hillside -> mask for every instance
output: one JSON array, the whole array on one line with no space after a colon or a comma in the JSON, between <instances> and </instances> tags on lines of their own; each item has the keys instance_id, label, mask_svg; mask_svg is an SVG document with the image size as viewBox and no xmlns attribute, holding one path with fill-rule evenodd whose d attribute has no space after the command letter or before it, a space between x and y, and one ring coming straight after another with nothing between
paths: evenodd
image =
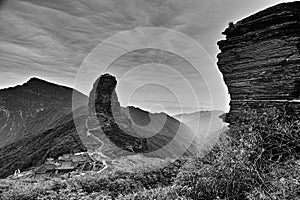
<instances>
[{"instance_id":1,"label":"hillside","mask_svg":"<svg viewBox=\"0 0 300 200\"><path fill-rule=\"evenodd\" d=\"M72 95L76 96L74 104L74 108L86 104L87 104L87 97L73 89L44 81L37 78L31 78L28 82L20 86L0 90L0 147L28 136L45 131L56 126L60 123L59 120L63 116L72 112Z\"/></svg>"},{"instance_id":2,"label":"hillside","mask_svg":"<svg viewBox=\"0 0 300 200\"><path fill-rule=\"evenodd\" d=\"M77 133L75 126L73 122L72 114L69 114L64 122L60 122L61 124L56 127L40 133L37 133L31 136L25 137L0 148L0 178L3 178L7 176L12 174L15 170L19 169L22 171L26 170L32 167L35 167L44 163L47 158L51 157L56 158L61 155L75 151L86 151L85 147L82 143Z\"/></svg>"},{"instance_id":3,"label":"hillside","mask_svg":"<svg viewBox=\"0 0 300 200\"><path fill-rule=\"evenodd\" d=\"M36 78L32 78L26 83L22 85L0 91L1 98L2 102L1 107L4 114L1 119L4 123L0 134L2 145L0 149L0 168L1 170L0 177L5 177L11 174L18 169L23 171L41 164L49 157L54 157L77 150L83 151L88 150L100 155L100 159L105 159L111 168L119 167L121 163L130 163L125 160L135 160L139 163L143 156L150 157L163 158L181 155L194 155L198 151L197 144L191 131L187 126L175 119L165 114L153 114L134 107L121 108L116 95L114 100L116 115L112 115L110 109L110 105L111 98L105 98L107 102L98 103L99 99L95 98L97 110L95 114L92 111L93 106L91 102L93 95L90 96L90 103L87 107L87 97L75 91L78 107L72 111L72 89L65 87L56 85ZM126 157L137 153L142 153L141 157ZM98 90L99 94L104 94L107 90Z\"/></svg>"},{"instance_id":4,"label":"hillside","mask_svg":"<svg viewBox=\"0 0 300 200\"><path fill-rule=\"evenodd\" d=\"M155 154L167 155L181 155L184 153L187 155L194 155L198 150L198 141L194 138L197 137L193 133L191 129L185 124L174 118L164 113L150 113L139 108L131 106L126 108L125 112L131 121L133 128L139 137L146 138L147 140L147 146L149 149L156 150L163 148L164 149L160 150ZM162 147L169 146L166 148Z\"/></svg>"},{"instance_id":5,"label":"hillside","mask_svg":"<svg viewBox=\"0 0 300 200\"><path fill-rule=\"evenodd\" d=\"M117 82L116 78L108 74L104 74L97 79L90 94L89 109L90 115L96 117L101 128L98 132L99 137L107 141L106 143L113 143L114 149L118 148L126 154L141 153L147 156L162 157L167 157L185 154L192 155L196 153L197 149L193 140L193 133L186 126L175 119L165 114L152 114L139 108L129 107L124 109L120 107L120 104L115 89ZM102 131L106 137L101 136ZM97 134L97 131L92 133Z\"/></svg>"},{"instance_id":6,"label":"hillside","mask_svg":"<svg viewBox=\"0 0 300 200\"><path fill-rule=\"evenodd\" d=\"M36 166L44 162L47 157L52 156L57 156L77 149L82 151L86 150L78 136L73 120L72 107L72 97L73 93L77 97L74 103L77 107L81 105L87 104L87 97L84 95L70 88L58 85L42 80L36 78L32 78L25 84L11 88L0 90L1 109L0 116L1 126L0 137L0 177L4 177L11 174L17 169L24 170L31 167Z\"/></svg>"}]
</instances>

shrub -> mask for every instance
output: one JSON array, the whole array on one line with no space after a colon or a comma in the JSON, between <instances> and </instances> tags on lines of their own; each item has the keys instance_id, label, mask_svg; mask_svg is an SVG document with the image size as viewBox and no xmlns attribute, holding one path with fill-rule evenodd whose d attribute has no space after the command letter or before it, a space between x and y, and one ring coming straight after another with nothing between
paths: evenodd
<instances>
[{"instance_id":1,"label":"shrub","mask_svg":"<svg viewBox=\"0 0 300 200\"><path fill-rule=\"evenodd\" d=\"M154 189L146 190L142 190L137 192L133 194L126 195L124 196L122 195L117 198L117 200L151 200L155 199L160 200L187 200L191 199L183 196L179 196L177 193L175 188L170 186L168 187L159 187Z\"/></svg>"},{"instance_id":2,"label":"shrub","mask_svg":"<svg viewBox=\"0 0 300 200\"><path fill-rule=\"evenodd\" d=\"M182 170L177 179L176 185L180 186L179 194L194 199L292 199L299 194L300 190L298 180L300 180L299 165L296 164L299 157L299 146L300 142L299 131L299 121L288 116L285 112L274 108L259 113L247 109L237 122L230 126L230 130L222 135L218 144L203 158L199 158L192 160L186 168Z\"/></svg>"},{"instance_id":3,"label":"shrub","mask_svg":"<svg viewBox=\"0 0 300 200\"><path fill-rule=\"evenodd\" d=\"M88 173L83 176L73 177L66 180L59 179L43 180L36 180L0 181L0 187L3 191L0 199L7 200L85 200L112 199L127 200L131 199L142 200L158 199L165 200L195 200L226 200L243 199L254 200L263 199L268 200L297 199L300 195L300 149L300 121L287 115L285 111L271 108L258 112L251 110L247 110L230 126L230 130L222 134L217 145L203 157L191 158L172 163L161 169L155 169L151 171L138 167L134 172L130 171L125 172L115 171L106 174Z\"/></svg>"}]
</instances>

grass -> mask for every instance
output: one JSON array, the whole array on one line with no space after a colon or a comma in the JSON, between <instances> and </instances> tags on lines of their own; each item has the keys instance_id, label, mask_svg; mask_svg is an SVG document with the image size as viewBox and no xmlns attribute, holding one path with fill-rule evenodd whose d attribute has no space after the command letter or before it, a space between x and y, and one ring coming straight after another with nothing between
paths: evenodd
<instances>
[{"instance_id":1,"label":"grass","mask_svg":"<svg viewBox=\"0 0 300 200\"><path fill-rule=\"evenodd\" d=\"M215 200L219 199L226 200L242 199L255 200L266 200L299 199L300 193L300 157L299 153L300 137L300 121L289 116L284 111L273 108L259 113L247 109L236 122L230 126L230 130L222 134L219 143L202 157L189 158L176 165L170 163L166 169L157 169L150 172L142 168L131 172L117 171L101 175L92 173L82 176L63 179L37 180L22 180L18 181L8 180L2 180L0 184L0 191L2 188L1 200L29 200L33 199L46 200L50 199L61 200L77 199L81 200L100 199L112 199L127 200L131 199L142 200L152 199L167 200L171 199L184 200Z\"/></svg>"}]
</instances>

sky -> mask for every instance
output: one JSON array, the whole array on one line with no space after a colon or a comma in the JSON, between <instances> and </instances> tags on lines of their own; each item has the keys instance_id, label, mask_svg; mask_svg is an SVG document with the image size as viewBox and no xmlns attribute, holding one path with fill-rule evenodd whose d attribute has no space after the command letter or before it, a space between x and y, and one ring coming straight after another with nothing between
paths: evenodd
<instances>
[{"instance_id":1,"label":"sky","mask_svg":"<svg viewBox=\"0 0 300 200\"><path fill-rule=\"evenodd\" d=\"M229 22L235 22L270 6L289 1L277 0L183 0L53 0L7 0L0 2L0 88L5 88L25 83L31 77L38 77L45 80L74 88L88 95L96 78L104 72L108 72L116 76L118 80L117 92L122 106L133 105L155 112L163 111L172 114L202 110L221 110L228 111L230 97L216 64L219 51L216 42L225 38L221 33L227 26Z\"/></svg>"}]
</instances>

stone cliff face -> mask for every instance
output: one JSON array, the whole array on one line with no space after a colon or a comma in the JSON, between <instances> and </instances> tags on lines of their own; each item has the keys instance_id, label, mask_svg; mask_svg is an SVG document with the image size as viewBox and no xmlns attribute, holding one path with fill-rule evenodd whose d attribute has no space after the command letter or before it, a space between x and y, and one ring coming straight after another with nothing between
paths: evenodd
<instances>
[{"instance_id":1,"label":"stone cliff face","mask_svg":"<svg viewBox=\"0 0 300 200\"><path fill-rule=\"evenodd\" d=\"M115 89L117 83L116 78L108 74L104 74L99 78L96 81L93 86L93 88L91 92L90 93L89 100L89 104L90 114L101 113L105 114L106 116L113 117L113 113L113 112L117 112L115 114L119 114L120 110L120 105L116 94Z\"/></svg>"},{"instance_id":2,"label":"stone cliff face","mask_svg":"<svg viewBox=\"0 0 300 200\"><path fill-rule=\"evenodd\" d=\"M115 89L117 82L115 77L108 74L104 74L97 79L90 94L89 101L89 109L90 115L95 115L105 135L115 144L120 148L127 151L134 152L144 152L146 149L146 139L137 138L139 137L131 127L131 121L127 117L122 111L116 94Z\"/></svg>"},{"instance_id":3,"label":"stone cliff face","mask_svg":"<svg viewBox=\"0 0 300 200\"><path fill-rule=\"evenodd\" d=\"M218 56L218 67L223 74L225 83L228 87L231 98L230 104L231 108L230 112L226 117L227 122L233 123L241 110L247 107L259 110L259 108L273 106L287 109L290 114L298 117L300 113L300 101L299 103L300 90L300 2L293 2L291 3L283 3L259 12L236 23L237 24L230 23L228 28L222 33L226 36L226 40L219 41L218 44L221 52Z\"/></svg>"}]
</instances>

